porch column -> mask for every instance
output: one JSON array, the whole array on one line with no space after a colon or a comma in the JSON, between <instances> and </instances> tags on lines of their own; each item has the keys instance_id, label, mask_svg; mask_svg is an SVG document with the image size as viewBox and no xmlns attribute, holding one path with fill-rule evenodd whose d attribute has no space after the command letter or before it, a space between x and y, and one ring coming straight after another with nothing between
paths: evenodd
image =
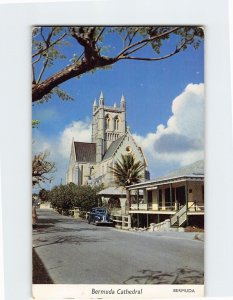
<instances>
[{"instance_id":1,"label":"porch column","mask_svg":"<svg viewBox=\"0 0 233 300\"><path fill-rule=\"evenodd\" d=\"M187 222L186 220L187 227L189 225L187 211L188 213L188 183L186 179L185 184L185 191L186 205L186 210Z\"/></svg>"},{"instance_id":2,"label":"porch column","mask_svg":"<svg viewBox=\"0 0 233 300\"><path fill-rule=\"evenodd\" d=\"M173 201L172 196L172 185L171 182L169 186L170 192L170 210L172 210L172 205Z\"/></svg>"},{"instance_id":3,"label":"porch column","mask_svg":"<svg viewBox=\"0 0 233 300\"><path fill-rule=\"evenodd\" d=\"M126 189L126 202L127 200L129 207L129 211L131 208L131 199L130 190L128 189Z\"/></svg>"},{"instance_id":4,"label":"porch column","mask_svg":"<svg viewBox=\"0 0 233 300\"><path fill-rule=\"evenodd\" d=\"M158 185L157 192L157 199L158 211L160 210L159 203L159 187Z\"/></svg>"},{"instance_id":5,"label":"porch column","mask_svg":"<svg viewBox=\"0 0 233 300\"><path fill-rule=\"evenodd\" d=\"M176 211L178 211L179 210L178 205L178 203L176 195L176 188L175 191L175 201Z\"/></svg>"},{"instance_id":6,"label":"porch column","mask_svg":"<svg viewBox=\"0 0 233 300\"><path fill-rule=\"evenodd\" d=\"M135 190L137 191L136 198L137 196L137 208L139 211L139 189Z\"/></svg>"},{"instance_id":7,"label":"porch column","mask_svg":"<svg viewBox=\"0 0 233 300\"><path fill-rule=\"evenodd\" d=\"M148 210L148 204L147 191L145 187L143 191L144 191L144 197L146 204L146 210Z\"/></svg>"}]
</instances>

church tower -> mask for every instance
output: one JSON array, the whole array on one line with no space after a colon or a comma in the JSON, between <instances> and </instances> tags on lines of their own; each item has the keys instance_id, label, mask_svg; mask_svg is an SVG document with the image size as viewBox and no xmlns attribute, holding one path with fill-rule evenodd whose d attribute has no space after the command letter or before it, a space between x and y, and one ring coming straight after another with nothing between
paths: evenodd
<instances>
[{"instance_id":1,"label":"church tower","mask_svg":"<svg viewBox=\"0 0 233 300\"><path fill-rule=\"evenodd\" d=\"M103 156L112 143L126 133L126 102L123 94L120 101L120 105L118 108L116 104L112 106L105 106L105 100L102 91L99 98L99 105L98 107L96 99L93 104L93 108L92 131L92 143L96 143L96 162L102 161Z\"/></svg>"}]
</instances>

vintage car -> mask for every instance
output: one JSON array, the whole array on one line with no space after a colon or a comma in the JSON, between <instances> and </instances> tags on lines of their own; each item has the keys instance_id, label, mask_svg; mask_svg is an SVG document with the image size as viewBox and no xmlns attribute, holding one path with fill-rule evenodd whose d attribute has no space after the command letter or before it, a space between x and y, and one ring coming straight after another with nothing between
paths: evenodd
<instances>
[{"instance_id":1,"label":"vintage car","mask_svg":"<svg viewBox=\"0 0 233 300\"><path fill-rule=\"evenodd\" d=\"M101 224L112 225L113 225L113 221L111 218L110 213L107 208L101 207L96 207L91 209L89 214L88 217L88 223L94 223L96 226Z\"/></svg>"}]
</instances>

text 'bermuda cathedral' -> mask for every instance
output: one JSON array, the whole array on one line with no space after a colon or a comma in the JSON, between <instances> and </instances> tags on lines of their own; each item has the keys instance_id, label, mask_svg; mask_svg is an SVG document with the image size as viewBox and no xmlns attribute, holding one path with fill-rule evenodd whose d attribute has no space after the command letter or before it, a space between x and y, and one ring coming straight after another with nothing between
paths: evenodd
<instances>
[{"instance_id":1,"label":"text 'bermuda cathedral'","mask_svg":"<svg viewBox=\"0 0 233 300\"><path fill-rule=\"evenodd\" d=\"M114 177L109 167L114 167L115 162L119 160L121 161L121 155L130 154L134 156L136 161L141 161L144 165L143 176L142 181L149 179L148 165L142 149L135 141L127 126L126 117L126 102L124 96L122 95L119 108L115 103L114 106L105 106L103 93L101 92L98 105L96 99L93 104L92 129L91 144L72 140L70 159L66 179L67 183L72 182L79 185L84 185L88 184L95 185L103 183L105 187L114 186Z\"/></svg>"}]
</instances>

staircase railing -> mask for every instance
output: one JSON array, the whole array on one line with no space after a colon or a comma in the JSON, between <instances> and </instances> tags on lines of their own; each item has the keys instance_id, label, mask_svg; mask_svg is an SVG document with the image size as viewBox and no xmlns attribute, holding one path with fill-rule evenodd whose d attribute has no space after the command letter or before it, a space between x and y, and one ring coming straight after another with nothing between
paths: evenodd
<instances>
[{"instance_id":1,"label":"staircase railing","mask_svg":"<svg viewBox=\"0 0 233 300\"><path fill-rule=\"evenodd\" d=\"M187 209L187 205L185 205L173 216L172 216L170 220L171 226L177 225L180 226L187 220L187 215L186 213Z\"/></svg>"},{"instance_id":2,"label":"staircase railing","mask_svg":"<svg viewBox=\"0 0 233 300\"><path fill-rule=\"evenodd\" d=\"M184 214L180 216L179 219L178 225L179 227L187 220L187 216L186 212L184 213L182 213Z\"/></svg>"}]
</instances>

